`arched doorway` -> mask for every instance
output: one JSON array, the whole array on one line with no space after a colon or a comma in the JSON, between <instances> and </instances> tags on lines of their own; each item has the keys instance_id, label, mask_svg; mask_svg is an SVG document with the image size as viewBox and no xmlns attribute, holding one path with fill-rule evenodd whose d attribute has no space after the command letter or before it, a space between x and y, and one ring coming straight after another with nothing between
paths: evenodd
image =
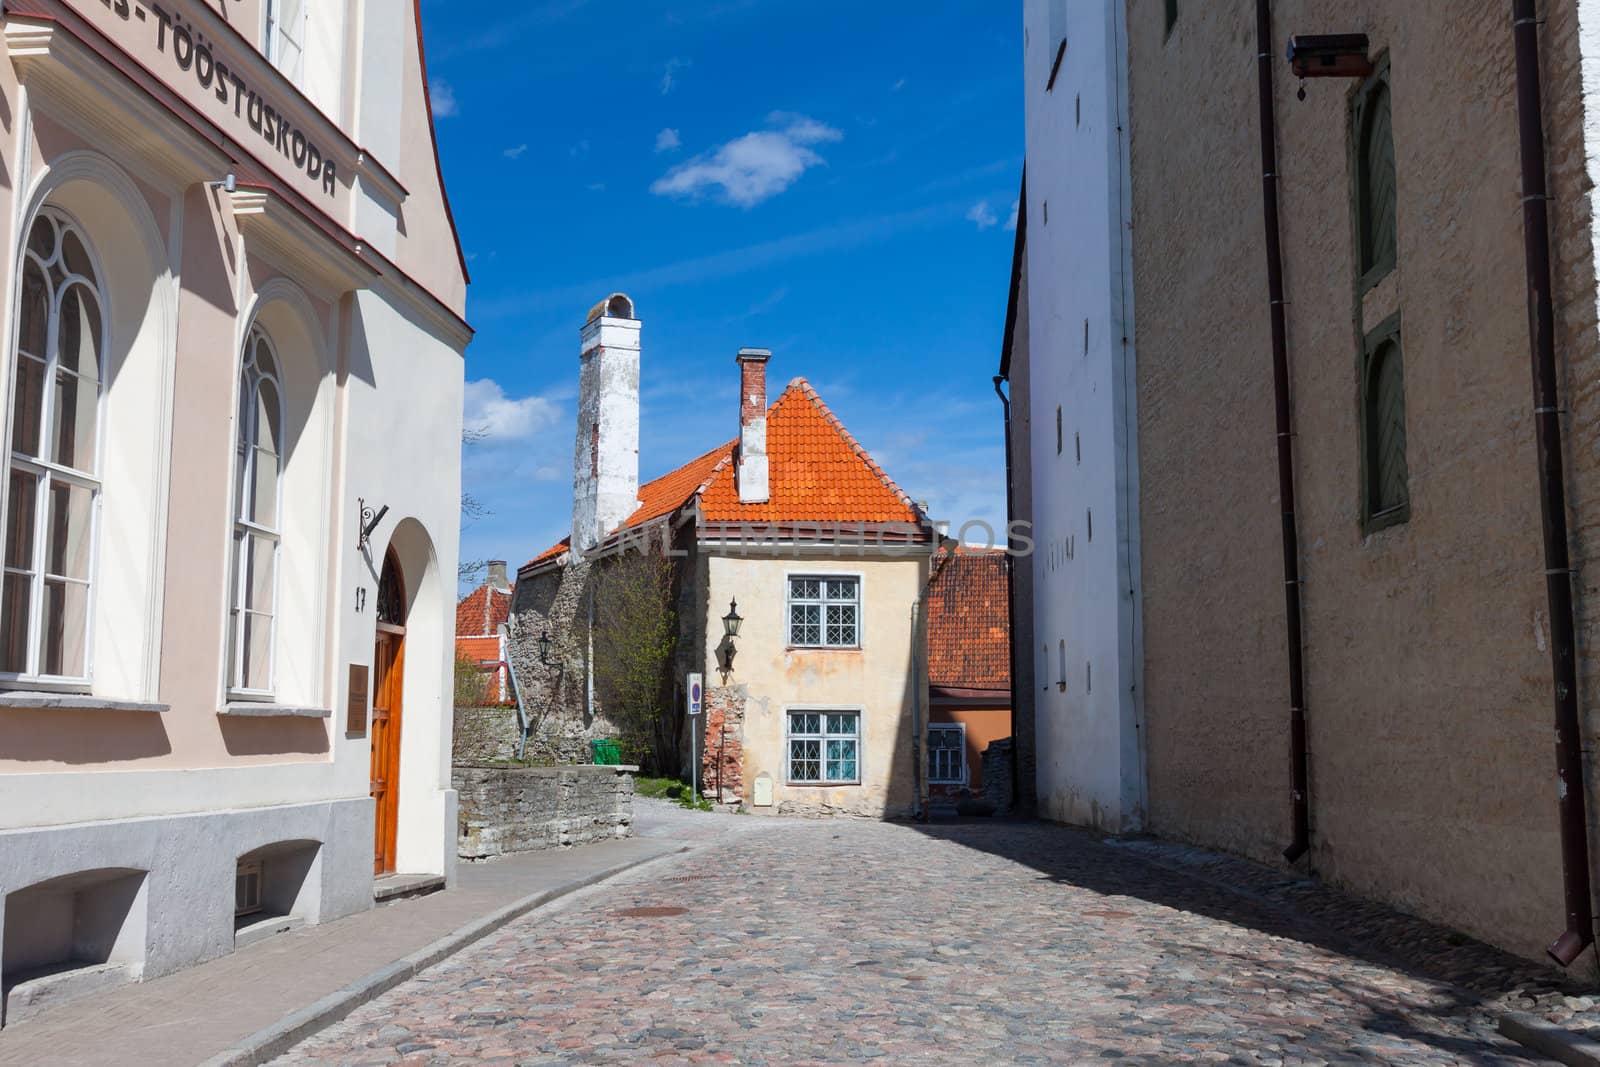
<instances>
[{"instance_id":1,"label":"arched doorway","mask_svg":"<svg viewBox=\"0 0 1600 1067\"><path fill-rule=\"evenodd\" d=\"M399 805L400 744L403 706L402 692L406 607L404 577L392 546L386 553L378 587L371 730L371 790L375 812L375 875L395 871Z\"/></svg>"}]
</instances>

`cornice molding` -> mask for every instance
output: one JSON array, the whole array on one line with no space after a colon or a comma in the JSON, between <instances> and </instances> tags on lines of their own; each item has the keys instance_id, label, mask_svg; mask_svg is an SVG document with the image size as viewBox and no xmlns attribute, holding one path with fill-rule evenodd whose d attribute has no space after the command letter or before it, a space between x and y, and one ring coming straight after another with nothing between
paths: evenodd
<instances>
[{"instance_id":1,"label":"cornice molding","mask_svg":"<svg viewBox=\"0 0 1600 1067\"><path fill-rule=\"evenodd\" d=\"M273 190L256 186L240 186L229 198L236 223L245 243L247 253L261 256L313 292L336 299L345 293L368 285L380 275L377 269L360 258L359 250L352 250L310 222Z\"/></svg>"}]
</instances>

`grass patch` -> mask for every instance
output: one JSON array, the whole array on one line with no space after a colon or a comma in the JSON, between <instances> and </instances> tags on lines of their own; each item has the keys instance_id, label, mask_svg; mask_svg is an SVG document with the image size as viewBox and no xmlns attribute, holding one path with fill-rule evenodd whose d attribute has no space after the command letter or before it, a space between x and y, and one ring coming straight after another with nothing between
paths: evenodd
<instances>
[{"instance_id":1,"label":"grass patch","mask_svg":"<svg viewBox=\"0 0 1600 1067\"><path fill-rule=\"evenodd\" d=\"M635 776L635 795L673 801L685 808L708 811L714 810L711 802L702 798L697 800L692 797L691 785L679 779Z\"/></svg>"}]
</instances>

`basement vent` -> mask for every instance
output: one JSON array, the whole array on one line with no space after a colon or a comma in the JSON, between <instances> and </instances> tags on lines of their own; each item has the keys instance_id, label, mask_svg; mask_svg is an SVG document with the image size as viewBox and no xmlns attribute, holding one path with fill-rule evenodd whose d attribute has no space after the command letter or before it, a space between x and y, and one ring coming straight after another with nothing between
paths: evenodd
<instances>
[{"instance_id":1,"label":"basement vent","mask_svg":"<svg viewBox=\"0 0 1600 1067\"><path fill-rule=\"evenodd\" d=\"M236 869L236 898L235 913L236 917L259 913L262 909L262 863L258 860L238 862Z\"/></svg>"}]
</instances>

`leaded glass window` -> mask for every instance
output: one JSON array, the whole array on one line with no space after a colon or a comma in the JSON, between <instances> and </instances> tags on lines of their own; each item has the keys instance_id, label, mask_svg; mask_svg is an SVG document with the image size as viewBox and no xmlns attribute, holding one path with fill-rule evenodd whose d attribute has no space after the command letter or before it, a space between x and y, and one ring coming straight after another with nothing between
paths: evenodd
<instances>
[{"instance_id":1,"label":"leaded glass window","mask_svg":"<svg viewBox=\"0 0 1600 1067\"><path fill-rule=\"evenodd\" d=\"M1355 141L1356 225L1358 241L1358 272L1364 288L1368 288L1388 274L1396 261L1396 172L1391 120L1389 69L1386 61L1372 76L1356 97L1352 118Z\"/></svg>"},{"instance_id":2,"label":"leaded glass window","mask_svg":"<svg viewBox=\"0 0 1600 1067\"><path fill-rule=\"evenodd\" d=\"M788 613L789 646L796 647L859 648L860 581L854 577L816 576L789 577Z\"/></svg>"},{"instance_id":3,"label":"leaded glass window","mask_svg":"<svg viewBox=\"0 0 1600 1067\"><path fill-rule=\"evenodd\" d=\"M241 361L239 404L236 421L233 569L230 626L230 690L258 694L272 693L276 585L281 536L280 495L283 417L281 380L273 345L265 332L257 325L251 331Z\"/></svg>"},{"instance_id":4,"label":"leaded glass window","mask_svg":"<svg viewBox=\"0 0 1600 1067\"><path fill-rule=\"evenodd\" d=\"M0 595L0 675L83 682L89 679L90 606L96 522L101 488L98 470L103 362L107 347L106 301L86 241L76 223L60 211L45 209L33 220L23 257L14 366L12 428L6 499L3 591Z\"/></svg>"},{"instance_id":5,"label":"leaded glass window","mask_svg":"<svg viewBox=\"0 0 1600 1067\"><path fill-rule=\"evenodd\" d=\"M788 781L796 783L835 784L859 783L859 712L796 711L788 713Z\"/></svg>"},{"instance_id":6,"label":"leaded glass window","mask_svg":"<svg viewBox=\"0 0 1600 1067\"><path fill-rule=\"evenodd\" d=\"M1409 478L1407 466L1403 360L1398 315L1384 323L1368 337L1363 359L1362 384L1363 525L1369 531L1406 520L1409 516Z\"/></svg>"},{"instance_id":7,"label":"leaded glass window","mask_svg":"<svg viewBox=\"0 0 1600 1067\"><path fill-rule=\"evenodd\" d=\"M958 724L928 724L928 780L930 784L954 784L965 785L967 780L965 761L965 725Z\"/></svg>"}]
</instances>

